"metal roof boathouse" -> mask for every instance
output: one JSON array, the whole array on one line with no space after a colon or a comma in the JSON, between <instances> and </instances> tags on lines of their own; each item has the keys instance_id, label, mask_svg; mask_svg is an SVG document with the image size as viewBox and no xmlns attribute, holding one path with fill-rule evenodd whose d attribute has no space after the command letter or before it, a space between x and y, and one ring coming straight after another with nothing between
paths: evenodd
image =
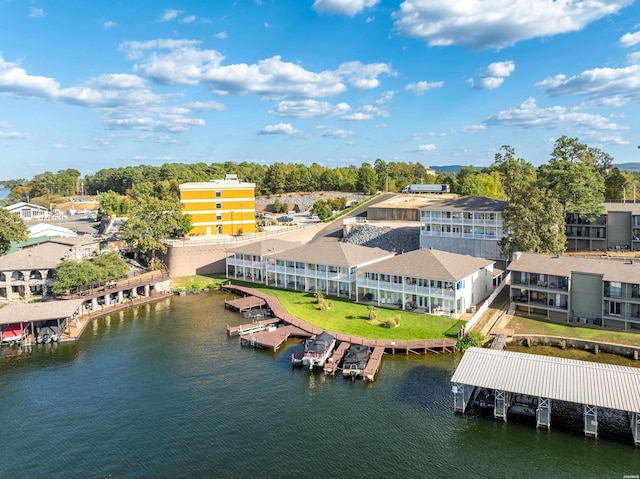
<instances>
[{"instance_id":1,"label":"metal roof boathouse","mask_svg":"<svg viewBox=\"0 0 640 479\"><path fill-rule=\"evenodd\" d=\"M493 390L495 396L494 417L507 421L507 414L523 397L534 399L531 410L535 412L537 427L550 427L552 400L583 404L584 435L598 437L598 407L627 412L635 444L640 446L640 369L628 367L523 353L472 347L466 351L451 379L454 402L454 411L464 413L477 387Z\"/></svg>"}]
</instances>

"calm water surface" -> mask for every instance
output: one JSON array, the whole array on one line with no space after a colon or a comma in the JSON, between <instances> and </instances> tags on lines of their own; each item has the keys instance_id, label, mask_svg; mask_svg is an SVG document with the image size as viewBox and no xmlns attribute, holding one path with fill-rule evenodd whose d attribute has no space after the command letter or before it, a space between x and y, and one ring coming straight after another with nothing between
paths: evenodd
<instances>
[{"instance_id":1,"label":"calm water surface","mask_svg":"<svg viewBox=\"0 0 640 479\"><path fill-rule=\"evenodd\" d=\"M241 316L224 311L221 292L170 298L94 321L77 343L34 347L30 352L4 347L0 352L0 478L325 478L532 477L621 478L626 474L640 474L640 458L629 437L622 441L584 439L580 431L536 431L534 426L453 414L449 380L459 359L459 355L385 357L376 382L349 381L290 367L290 356L299 345L292 341L277 354L239 346L238 338L226 338L226 324L240 324Z\"/></svg>"}]
</instances>

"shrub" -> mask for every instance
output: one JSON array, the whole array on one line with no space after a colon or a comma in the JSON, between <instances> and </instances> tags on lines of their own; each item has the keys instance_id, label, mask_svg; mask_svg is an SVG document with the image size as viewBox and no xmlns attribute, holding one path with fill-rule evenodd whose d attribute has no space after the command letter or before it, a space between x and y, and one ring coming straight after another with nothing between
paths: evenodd
<instances>
[{"instance_id":1,"label":"shrub","mask_svg":"<svg viewBox=\"0 0 640 479\"><path fill-rule=\"evenodd\" d=\"M486 338L478 330L472 330L467 332L465 336L457 341L456 347L459 351L463 351L471 347L482 347Z\"/></svg>"}]
</instances>

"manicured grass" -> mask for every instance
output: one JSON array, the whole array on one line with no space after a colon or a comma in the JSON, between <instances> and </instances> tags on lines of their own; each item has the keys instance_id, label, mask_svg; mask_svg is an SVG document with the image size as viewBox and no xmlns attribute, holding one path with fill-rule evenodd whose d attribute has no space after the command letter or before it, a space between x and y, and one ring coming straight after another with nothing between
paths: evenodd
<instances>
[{"instance_id":1,"label":"manicured grass","mask_svg":"<svg viewBox=\"0 0 640 479\"><path fill-rule=\"evenodd\" d=\"M254 283L233 281L233 283L265 292L278 298L288 312L309 323L327 330L370 339L396 340L401 341L409 340L455 338L464 322L457 319L376 307L377 321L383 323L388 319L394 317L400 317L400 325L394 329L368 323L369 311L366 305L357 304L352 301L333 297L326 298L332 304L329 310L319 310L316 306L316 299L314 294L269 288Z\"/></svg>"},{"instance_id":2,"label":"manicured grass","mask_svg":"<svg viewBox=\"0 0 640 479\"><path fill-rule=\"evenodd\" d=\"M543 319L520 317L522 316L514 316L507 328L513 329L515 334L524 334L558 336L562 337L613 343L634 346L640 346L640 334L606 330L598 328L592 327L563 324Z\"/></svg>"},{"instance_id":3,"label":"manicured grass","mask_svg":"<svg viewBox=\"0 0 640 479\"><path fill-rule=\"evenodd\" d=\"M557 347L549 346L537 346L529 347L513 345L509 345L505 348L510 351L521 352L530 354L534 354L586 361L631 367L640 368L640 361L636 361L628 357L615 354L600 353L596 354L592 352L583 350L570 348L563 350Z\"/></svg>"},{"instance_id":4,"label":"manicured grass","mask_svg":"<svg viewBox=\"0 0 640 479\"><path fill-rule=\"evenodd\" d=\"M188 276L171 279L171 287L173 291L200 289L217 287L220 284L226 282L226 279L218 276L200 275L195 275L191 276Z\"/></svg>"}]
</instances>

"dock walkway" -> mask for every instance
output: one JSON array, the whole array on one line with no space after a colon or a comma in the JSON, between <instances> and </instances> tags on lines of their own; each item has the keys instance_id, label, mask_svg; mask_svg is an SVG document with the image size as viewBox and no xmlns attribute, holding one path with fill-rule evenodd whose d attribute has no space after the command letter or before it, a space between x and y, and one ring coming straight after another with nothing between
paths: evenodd
<instances>
[{"instance_id":1,"label":"dock walkway","mask_svg":"<svg viewBox=\"0 0 640 479\"><path fill-rule=\"evenodd\" d=\"M373 381L381 363L382 359L385 349L382 345L377 347L375 347L364 370L363 374L363 378L366 380Z\"/></svg>"},{"instance_id":2,"label":"dock walkway","mask_svg":"<svg viewBox=\"0 0 640 479\"><path fill-rule=\"evenodd\" d=\"M347 342L341 342L334 352L331 358L325 363L324 368L324 373L327 374L335 375L339 365L351 344Z\"/></svg>"},{"instance_id":3,"label":"dock walkway","mask_svg":"<svg viewBox=\"0 0 640 479\"><path fill-rule=\"evenodd\" d=\"M270 328L266 330L246 335L241 336L241 345L249 345L254 347L267 348L271 349L275 352L290 336L301 337L308 337L310 334L294 326L289 325L277 328Z\"/></svg>"}]
</instances>

